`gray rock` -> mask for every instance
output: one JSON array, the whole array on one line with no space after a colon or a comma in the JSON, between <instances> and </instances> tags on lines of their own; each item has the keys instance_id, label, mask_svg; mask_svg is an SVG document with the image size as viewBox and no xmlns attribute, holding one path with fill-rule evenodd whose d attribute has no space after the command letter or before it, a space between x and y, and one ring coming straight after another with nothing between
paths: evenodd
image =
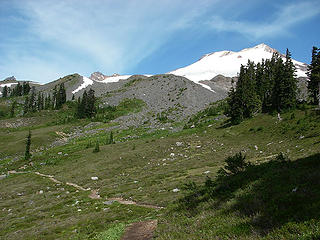
<instances>
[{"instance_id":1,"label":"gray rock","mask_svg":"<svg viewBox=\"0 0 320 240\"><path fill-rule=\"evenodd\" d=\"M103 204L107 205L111 205L116 201L112 200L107 200L109 201L104 201Z\"/></svg>"},{"instance_id":2,"label":"gray rock","mask_svg":"<svg viewBox=\"0 0 320 240\"><path fill-rule=\"evenodd\" d=\"M0 180L1 180L7 177L7 175L0 175Z\"/></svg>"}]
</instances>

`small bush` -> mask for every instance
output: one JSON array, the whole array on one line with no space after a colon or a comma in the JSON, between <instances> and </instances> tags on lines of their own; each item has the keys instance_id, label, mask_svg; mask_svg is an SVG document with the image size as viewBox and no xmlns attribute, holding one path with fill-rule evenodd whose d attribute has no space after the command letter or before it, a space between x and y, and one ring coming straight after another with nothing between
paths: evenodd
<instances>
[{"instance_id":1,"label":"small bush","mask_svg":"<svg viewBox=\"0 0 320 240\"><path fill-rule=\"evenodd\" d=\"M287 156L281 152L276 156L275 160L281 162L288 162L291 160L287 157L289 156Z\"/></svg>"},{"instance_id":2,"label":"small bush","mask_svg":"<svg viewBox=\"0 0 320 240\"><path fill-rule=\"evenodd\" d=\"M100 152L99 143L97 140L94 150L93 148L93 153L95 153Z\"/></svg>"},{"instance_id":3,"label":"small bush","mask_svg":"<svg viewBox=\"0 0 320 240\"><path fill-rule=\"evenodd\" d=\"M226 165L218 171L219 175L225 174L230 175L236 174L240 172L244 171L249 164L245 161L246 156L241 153L243 152L238 152L240 153L237 153L233 156L229 156L225 161Z\"/></svg>"}]
</instances>

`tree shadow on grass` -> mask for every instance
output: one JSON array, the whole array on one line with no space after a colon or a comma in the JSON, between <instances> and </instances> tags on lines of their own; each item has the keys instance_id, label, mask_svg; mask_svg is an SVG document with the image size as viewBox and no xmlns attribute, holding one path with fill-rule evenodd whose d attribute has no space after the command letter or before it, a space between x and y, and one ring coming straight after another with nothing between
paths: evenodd
<instances>
[{"instance_id":1,"label":"tree shadow on grass","mask_svg":"<svg viewBox=\"0 0 320 240\"><path fill-rule=\"evenodd\" d=\"M227 212L236 212L251 219L251 225L260 233L265 234L276 228L280 227L290 222L294 222L298 223L313 220L320 221L320 154L316 154L311 156L293 161L272 161L258 165L251 165L244 171L234 175L219 177L213 181L209 180L202 186L193 186L193 190L180 201L186 206L186 209L194 209L202 202L213 200L213 204L215 208L224 207L225 202L232 199L234 203L229 207L225 208Z\"/></svg>"}]
</instances>

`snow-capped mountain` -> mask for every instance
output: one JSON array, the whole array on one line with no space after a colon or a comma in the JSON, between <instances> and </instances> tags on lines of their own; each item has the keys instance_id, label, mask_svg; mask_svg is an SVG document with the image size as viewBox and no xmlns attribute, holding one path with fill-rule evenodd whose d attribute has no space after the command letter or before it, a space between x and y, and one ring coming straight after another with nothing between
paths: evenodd
<instances>
[{"instance_id":1,"label":"snow-capped mountain","mask_svg":"<svg viewBox=\"0 0 320 240\"><path fill-rule=\"evenodd\" d=\"M270 59L274 52L279 52L265 44L260 44L254 47L244 49L238 52L228 51L223 51L215 52L207 54L202 57L196 62L188 66L169 72L169 74L172 74L185 77L197 83L202 80L210 80L218 75L222 75L226 77L236 77L240 69L241 64L246 65L249 60L257 63L262 61L262 59ZM307 64L293 60L293 62L296 67L296 73L298 77L307 77L306 73L307 69ZM285 55L281 54L281 58L285 59Z\"/></svg>"}]
</instances>

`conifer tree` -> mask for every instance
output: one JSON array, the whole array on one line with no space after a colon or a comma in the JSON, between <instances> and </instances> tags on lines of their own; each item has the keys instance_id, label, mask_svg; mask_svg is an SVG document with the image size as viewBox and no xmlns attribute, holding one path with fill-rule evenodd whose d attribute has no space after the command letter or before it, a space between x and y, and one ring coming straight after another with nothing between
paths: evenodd
<instances>
[{"instance_id":1,"label":"conifer tree","mask_svg":"<svg viewBox=\"0 0 320 240\"><path fill-rule=\"evenodd\" d=\"M23 82L22 89L22 95L28 95L30 91L31 87L30 89L30 86L28 82Z\"/></svg>"},{"instance_id":2,"label":"conifer tree","mask_svg":"<svg viewBox=\"0 0 320 240\"><path fill-rule=\"evenodd\" d=\"M26 147L25 154L25 160L29 160L31 156L30 150L31 142L31 132L30 129L27 137Z\"/></svg>"},{"instance_id":3,"label":"conifer tree","mask_svg":"<svg viewBox=\"0 0 320 240\"><path fill-rule=\"evenodd\" d=\"M35 91L35 87L32 87L31 94L29 100L29 111L34 112L36 111L36 105L35 96L36 98Z\"/></svg>"},{"instance_id":4,"label":"conifer tree","mask_svg":"<svg viewBox=\"0 0 320 240\"><path fill-rule=\"evenodd\" d=\"M94 90L90 89L88 93L86 107L86 117L90 118L94 116L96 111L95 106L95 102L96 100L94 94L95 93Z\"/></svg>"},{"instance_id":5,"label":"conifer tree","mask_svg":"<svg viewBox=\"0 0 320 240\"><path fill-rule=\"evenodd\" d=\"M242 83L242 95L243 109L243 113L245 118L251 118L255 112L259 110L260 108L260 100L257 93L256 88L256 80L255 67L254 63L249 61L246 68L245 67L245 72Z\"/></svg>"},{"instance_id":6,"label":"conifer tree","mask_svg":"<svg viewBox=\"0 0 320 240\"><path fill-rule=\"evenodd\" d=\"M290 51L287 49L286 53L286 57L284 79L284 88L283 99L281 104L283 109L287 109L294 108L296 104L297 94L297 81L295 73L296 70L292 60Z\"/></svg>"},{"instance_id":7,"label":"conifer tree","mask_svg":"<svg viewBox=\"0 0 320 240\"><path fill-rule=\"evenodd\" d=\"M316 48L318 47L313 47L312 52L312 58L311 63L308 68L308 75L309 79L308 86L308 90L313 104L318 104L320 108L320 49Z\"/></svg>"},{"instance_id":8,"label":"conifer tree","mask_svg":"<svg viewBox=\"0 0 320 240\"><path fill-rule=\"evenodd\" d=\"M95 147L93 151L93 153L96 153L100 151L99 144L99 143L97 140L96 143Z\"/></svg>"},{"instance_id":9,"label":"conifer tree","mask_svg":"<svg viewBox=\"0 0 320 240\"><path fill-rule=\"evenodd\" d=\"M285 92L286 88L284 78L285 80L285 68L283 62L283 60L279 57L277 57L274 68L274 85L272 95L272 108L280 113L283 109L282 101L285 99Z\"/></svg>"},{"instance_id":10,"label":"conifer tree","mask_svg":"<svg viewBox=\"0 0 320 240\"><path fill-rule=\"evenodd\" d=\"M38 93L37 102L37 110L39 111L43 110L41 108L41 95L42 94Z\"/></svg>"},{"instance_id":11,"label":"conifer tree","mask_svg":"<svg viewBox=\"0 0 320 240\"><path fill-rule=\"evenodd\" d=\"M25 98L23 111L23 115L26 115L29 111L29 98L27 95Z\"/></svg>"},{"instance_id":12,"label":"conifer tree","mask_svg":"<svg viewBox=\"0 0 320 240\"><path fill-rule=\"evenodd\" d=\"M52 109L56 109L57 103L57 94L58 96L57 90L57 86L55 86L53 90L52 103Z\"/></svg>"},{"instance_id":13,"label":"conifer tree","mask_svg":"<svg viewBox=\"0 0 320 240\"><path fill-rule=\"evenodd\" d=\"M14 117L15 110L17 103L17 101L14 101L11 106L10 111L10 116L11 118Z\"/></svg>"},{"instance_id":14,"label":"conifer tree","mask_svg":"<svg viewBox=\"0 0 320 240\"><path fill-rule=\"evenodd\" d=\"M109 138L109 142L107 143L111 144L114 144L115 143L113 137L113 133L111 130Z\"/></svg>"},{"instance_id":15,"label":"conifer tree","mask_svg":"<svg viewBox=\"0 0 320 240\"><path fill-rule=\"evenodd\" d=\"M2 97L6 98L8 95L8 87L6 86L4 86L2 90Z\"/></svg>"}]
</instances>

